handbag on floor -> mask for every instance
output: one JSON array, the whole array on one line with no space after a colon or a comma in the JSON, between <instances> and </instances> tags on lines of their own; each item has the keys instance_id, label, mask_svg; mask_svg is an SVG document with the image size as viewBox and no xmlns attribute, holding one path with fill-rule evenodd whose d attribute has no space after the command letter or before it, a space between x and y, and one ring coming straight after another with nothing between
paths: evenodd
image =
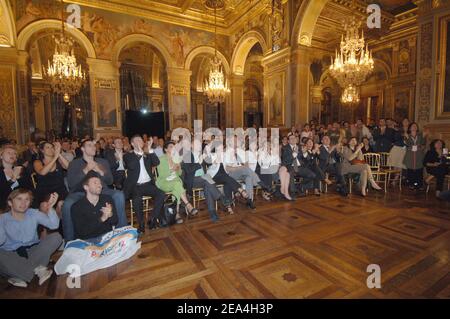
<instances>
[{"instance_id":1,"label":"handbag on floor","mask_svg":"<svg viewBox=\"0 0 450 319\"><path fill-rule=\"evenodd\" d=\"M168 195L170 196L167 196L164 203L163 210L162 214L161 214L159 222L161 226L168 226L172 225L176 223L177 205L177 201L175 197L172 195Z\"/></svg>"}]
</instances>

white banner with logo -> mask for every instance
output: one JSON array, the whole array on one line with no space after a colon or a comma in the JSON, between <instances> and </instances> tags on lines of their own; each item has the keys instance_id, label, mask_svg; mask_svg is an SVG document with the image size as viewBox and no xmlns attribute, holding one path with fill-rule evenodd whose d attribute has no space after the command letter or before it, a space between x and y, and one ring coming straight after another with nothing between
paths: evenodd
<instances>
[{"instance_id":1,"label":"white banner with logo","mask_svg":"<svg viewBox=\"0 0 450 319\"><path fill-rule=\"evenodd\" d=\"M64 250L63 254L54 267L56 274L62 275L70 271L70 265L76 265L80 267L80 276L97 270L107 268L130 258L141 248L141 242L137 242L138 234L136 229L130 226L126 226L115 230L104 235L99 243L92 243L81 240L76 240L68 242Z\"/></svg>"}]
</instances>

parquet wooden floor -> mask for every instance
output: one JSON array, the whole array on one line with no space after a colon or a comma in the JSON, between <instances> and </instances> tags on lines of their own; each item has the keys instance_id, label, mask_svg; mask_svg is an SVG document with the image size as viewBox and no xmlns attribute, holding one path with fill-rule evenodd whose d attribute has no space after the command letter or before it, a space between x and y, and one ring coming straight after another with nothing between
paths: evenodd
<instances>
[{"instance_id":1,"label":"parquet wooden floor","mask_svg":"<svg viewBox=\"0 0 450 319\"><path fill-rule=\"evenodd\" d=\"M302 198L293 203L278 201L271 203L258 200L257 210L253 213L241 206L237 207L235 216L220 215L220 221L215 224L210 221L206 209L201 209L200 216L189 220L184 224L149 232L144 236L141 250L131 259L108 269L95 272L82 277L80 289L67 289L65 276L54 276L40 288L35 278L28 289L14 288L1 279L0 284L0 298L417 298L450 298L450 205L436 200L431 196L403 191L403 194L370 192L368 199L354 194L345 199L331 193L323 196ZM381 289L369 289L365 283L369 275L366 271L368 264L378 264L381 268Z\"/></svg>"}]
</instances>

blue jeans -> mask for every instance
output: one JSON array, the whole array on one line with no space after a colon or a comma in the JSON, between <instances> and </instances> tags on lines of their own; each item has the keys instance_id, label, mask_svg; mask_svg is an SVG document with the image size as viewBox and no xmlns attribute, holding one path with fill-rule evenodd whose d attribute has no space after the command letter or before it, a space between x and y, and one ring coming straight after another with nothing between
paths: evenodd
<instances>
[{"instance_id":1,"label":"blue jeans","mask_svg":"<svg viewBox=\"0 0 450 319\"><path fill-rule=\"evenodd\" d=\"M71 217L71 209L72 205L78 201L85 196L86 196L84 192L77 192L69 194L65 199L62 209L62 221L64 240L69 241L76 239L74 233L74 229ZM122 191L114 190L106 187L102 189L102 194L111 196L113 200L118 216L118 223L117 227L123 227L128 225L128 221L126 216L125 207L125 200L124 195Z\"/></svg>"}]
</instances>

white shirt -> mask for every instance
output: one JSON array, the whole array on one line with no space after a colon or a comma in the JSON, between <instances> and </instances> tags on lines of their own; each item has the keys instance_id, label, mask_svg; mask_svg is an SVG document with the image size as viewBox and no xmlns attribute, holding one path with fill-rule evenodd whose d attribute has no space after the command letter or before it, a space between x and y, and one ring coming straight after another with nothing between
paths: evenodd
<instances>
[{"instance_id":1,"label":"white shirt","mask_svg":"<svg viewBox=\"0 0 450 319\"><path fill-rule=\"evenodd\" d=\"M61 154L69 163L75 158L74 154L70 152L62 151Z\"/></svg>"},{"instance_id":2,"label":"white shirt","mask_svg":"<svg viewBox=\"0 0 450 319\"><path fill-rule=\"evenodd\" d=\"M144 156L143 158L144 153L139 153L135 151L135 155L136 154L141 157L139 163L140 161L140 170L139 177L137 183L138 184L143 184L149 182L151 179L145 167L144 160Z\"/></svg>"},{"instance_id":3,"label":"white shirt","mask_svg":"<svg viewBox=\"0 0 450 319\"><path fill-rule=\"evenodd\" d=\"M123 160L119 160L119 165L117 169L117 171L120 171L125 170Z\"/></svg>"},{"instance_id":4,"label":"white shirt","mask_svg":"<svg viewBox=\"0 0 450 319\"><path fill-rule=\"evenodd\" d=\"M117 167L116 171L120 171L125 170L124 165L123 159L119 160L118 159L119 164L118 169Z\"/></svg>"},{"instance_id":5,"label":"white shirt","mask_svg":"<svg viewBox=\"0 0 450 319\"><path fill-rule=\"evenodd\" d=\"M239 149L227 148L225 154L223 163L226 168L226 166L233 167L239 167L245 164L246 158L245 160L246 156L244 149Z\"/></svg>"},{"instance_id":6,"label":"white shirt","mask_svg":"<svg viewBox=\"0 0 450 319\"><path fill-rule=\"evenodd\" d=\"M278 170L280 162L280 157L275 155L270 152L268 154L267 150L260 149L258 153L258 162L260 166L261 170L261 174L275 174Z\"/></svg>"},{"instance_id":7,"label":"white shirt","mask_svg":"<svg viewBox=\"0 0 450 319\"><path fill-rule=\"evenodd\" d=\"M297 155L298 157L298 146L296 145L290 145L293 151L293 157L296 161L298 166L302 166L301 165L299 161Z\"/></svg>"},{"instance_id":8,"label":"white shirt","mask_svg":"<svg viewBox=\"0 0 450 319\"><path fill-rule=\"evenodd\" d=\"M19 182L17 180L9 187L13 190L19 186ZM6 180L9 181L11 180L11 177L10 177L5 174Z\"/></svg>"},{"instance_id":9,"label":"white shirt","mask_svg":"<svg viewBox=\"0 0 450 319\"><path fill-rule=\"evenodd\" d=\"M159 146L155 148L154 151L158 158L162 156L164 154L163 151L162 147Z\"/></svg>"}]
</instances>

